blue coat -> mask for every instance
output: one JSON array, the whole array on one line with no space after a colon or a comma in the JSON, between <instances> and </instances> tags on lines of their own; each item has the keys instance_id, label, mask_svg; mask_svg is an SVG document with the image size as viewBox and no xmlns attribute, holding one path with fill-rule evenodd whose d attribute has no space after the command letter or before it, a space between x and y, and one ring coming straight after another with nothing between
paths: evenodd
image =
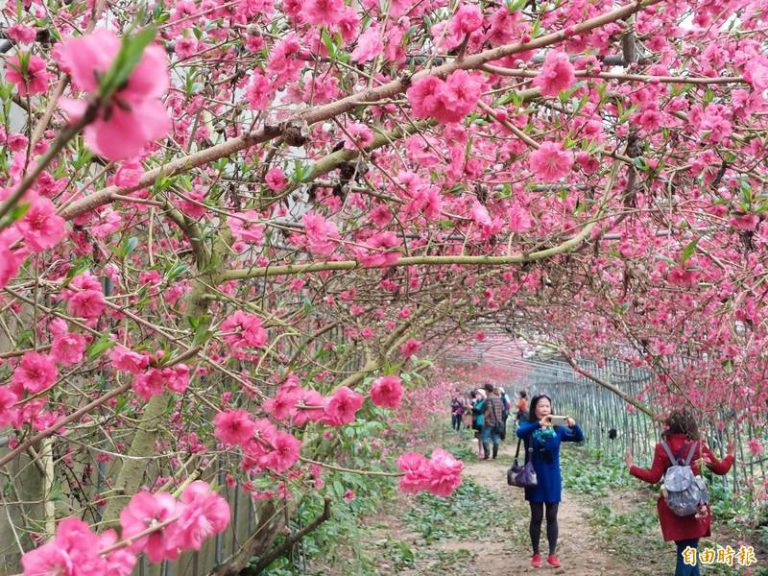
<instances>
[{"instance_id":1,"label":"blue coat","mask_svg":"<svg viewBox=\"0 0 768 576\"><path fill-rule=\"evenodd\" d=\"M556 503L561 501L562 489L562 481L559 458L560 444L565 441L578 442L583 441L584 435L578 424L572 428L560 426L554 427L554 436L543 440L534 433L542 428L539 422L520 422L516 435L524 441L526 450L526 462L528 458L528 447L532 446L533 465L537 475L538 484L534 487L525 489L525 498L530 502L539 503L543 502Z\"/></svg>"}]
</instances>

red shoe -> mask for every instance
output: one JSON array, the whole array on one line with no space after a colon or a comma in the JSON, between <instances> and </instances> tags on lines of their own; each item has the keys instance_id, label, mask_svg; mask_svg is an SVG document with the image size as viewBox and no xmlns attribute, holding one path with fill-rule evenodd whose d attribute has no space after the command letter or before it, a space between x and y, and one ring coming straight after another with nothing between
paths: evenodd
<instances>
[{"instance_id":1,"label":"red shoe","mask_svg":"<svg viewBox=\"0 0 768 576\"><path fill-rule=\"evenodd\" d=\"M555 554L550 554L547 559L547 563L552 566L556 568L558 568L561 566L560 562L558 558Z\"/></svg>"},{"instance_id":2,"label":"red shoe","mask_svg":"<svg viewBox=\"0 0 768 576\"><path fill-rule=\"evenodd\" d=\"M540 568L542 564L541 554L534 554L532 557L531 563L532 567L536 568Z\"/></svg>"}]
</instances>

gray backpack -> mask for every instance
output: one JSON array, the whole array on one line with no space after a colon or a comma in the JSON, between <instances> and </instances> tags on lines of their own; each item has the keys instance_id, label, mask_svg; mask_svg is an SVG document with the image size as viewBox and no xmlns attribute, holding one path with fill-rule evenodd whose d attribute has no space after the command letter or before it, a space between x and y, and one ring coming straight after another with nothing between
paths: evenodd
<instances>
[{"instance_id":1,"label":"gray backpack","mask_svg":"<svg viewBox=\"0 0 768 576\"><path fill-rule=\"evenodd\" d=\"M686 459L682 462L674 456L665 441L661 443L672 464L666 471L662 482L663 492L667 505L675 515L683 517L695 514L701 504L705 504L709 501L707 488L703 478L699 475L695 475L690 464L692 460L697 446L697 441L692 444Z\"/></svg>"}]
</instances>

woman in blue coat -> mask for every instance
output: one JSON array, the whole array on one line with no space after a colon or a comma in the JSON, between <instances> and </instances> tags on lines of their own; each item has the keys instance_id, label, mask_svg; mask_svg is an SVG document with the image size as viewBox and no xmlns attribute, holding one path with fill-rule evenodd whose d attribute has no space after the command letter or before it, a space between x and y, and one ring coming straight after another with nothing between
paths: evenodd
<instances>
[{"instance_id":1,"label":"woman in blue coat","mask_svg":"<svg viewBox=\"0 0 768 576\"><path fill-rule=\"evenodd\" d=\"M549 549L548 564L554 567L559 567L560 563L556 553L558 533L557 512L562 493L562 481L559 458L560 443L564 441L580 442L584 439L583 432L572 418L568 418L566 422L567 426L552 426L550 420L552 412L551 399L545 395L536 395L531 401L528 422L520 422L517 431L517 436L524 440L526 451L526 463L530 457L537 475L537 486L525 488L525 497L531 507L530 535L533 549L532 566L541 567L541 558L539 546L544 510L546 504L547 534Z\"/></svg>"}]
</instances>

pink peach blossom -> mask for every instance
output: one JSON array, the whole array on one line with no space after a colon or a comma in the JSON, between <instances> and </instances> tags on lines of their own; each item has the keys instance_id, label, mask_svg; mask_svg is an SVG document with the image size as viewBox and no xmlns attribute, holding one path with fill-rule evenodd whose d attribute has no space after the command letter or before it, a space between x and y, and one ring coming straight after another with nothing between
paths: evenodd
<instances>
[{"instance_id":1,"label":"pink peach blossom","mask_svg":"<svg viewBox=\"0 0 768 576\"><path fill-rule=\"evenodd\" d=\"M55 246L66 236L67 232L64 219L57 215L55 207L49 199L40 197L33 201L29 209L17 226L30 250L34 252L41 252Z\"/></svg>"},{"instance_id":2,"label":"pink peach blossom","mask_svg":"<svg viewBox=\"0 0 768 576\"><path fill-rule=\"evenodd\" d=\"M168 134L171 126L170 120L160 99L167 91L169 84L168 61L165 50L159 45L155 44L146 47L140 61L130 75L124 86L119 87L108 102L101 102L97 118L85 127L85 142L97 153L110 160L116 160L134 157L139 154L146 144ZM120 49L120 40L114 32L102 28L88 35L67 40L59 50L58 65L71 76L73 84L79 89L91 93L98 93L100 88L98 79L109 71ZM62 99L61 105L74 123L84 115L88 106L86 102L81 100Z\"/></svg>"},{"instance_id":3,"label":"pink peach blossom","mask_svg":"<svg viewBox=\"0 0 768 576\"><path fill-rule=\"evenodd\" d=\"M180 499L181 507L181 513L179 519L170 526L169 543L182 550L199 550L206 539L225 530L230 520L230 508L226 501L220 496L211 490L209 485L202 481L194 481L184 491Z\"/></svg>"},{"instance_id":4,"label":"pink peach blossom","mask_svg":"<svg viewBox=\"0 0 768 576\"><path fill-rule=\"evenodd\" d=\"M47 91L50 75L46 70L46 64L44 60L38 56L30 54L15 54L7 58L5 66L6 70L6 79L16 86L20 97L24 98L31 95L42 94Z\"/></svg>"},{"instance_id":5,"label":"pink peach blossom","mask_svg":"<svg viewBox=\"0 0 768 576\"><path fill-rule=\"evenodd\" d=\"M395 376L384 376L374 381L371 391L371 401L378 406L395 409L399 407L403 396L403 389L401 379Z\"/></svg>"},{"instance_id":6,"label":"pink peach blossom","mask_svg":"<svg viewBox=\"0 0 768 576\"><path fill-rule=\"evenodd\" d=\"M251 418L247 411L240 409L230 410L218 413L214 419L215 436L223 443L229 445L242 445L252 438L256 429L256 425Z\"/></svg>"},{"instance_id":7,"label":"pink peach blossom","mask_svg":"<svg viewBox=\"0 0 768 576\"><path fill-rule=\"evenodd\" d=\"M325 408L326 419L326 423L335 426L339 426L356 421L356 413L363 404L364 397L344 385L336 390Z\"/></svg>"},{"instance_id":8,"label":"pink peach blossom","mask_svg":"<svg viewBox=\"0 0 768 576\"><path fill-rule=\"evenodd\" d=\"M530 154L529 159L529 166L537 180L544 182L557 182L569 174L574 162L572 154L564 149L560 143L550 142L543 142L539 148Z\"/></svg>"},{"instance_id":9,"label":"pink peach blossom","mask_svg":"<svg viewBox=\"0 0 768 576\"><path fill-rule=\"evenodd\" d=\"M46 390L55 384L58 376L58 371L56 367L54 359L50 356L41 354L36 352L27 352L23 355L19 365L14 372L11 383L13 389L18 395L23 389L32 394Z\"/></svg>"},{"instance_id":10,"label":"pink peach blossom","mask_svg":"<svg viewBox=\"0 0 768 576\"><path fill-rule=\"evenodd\" d=\"M150 359L148 355L135 352L120 345L115 345L110 352L110 358L115 368L118 370L136 374L144 370L149 364Z\"/></svg>"},{"instance_id":11,"label":"pink peach blossom","mask_svg":"<svg viewBox=\"0 0 768 576\"><path fill-rule=\"evenodd\" d=\"M267 339L267 332L263 327L262 320L258 316L240 311L236 311L231 315L222 323L220 328L224 334L223 339L231 346L235 348L248 347L262 348L266 343Z\"/></svg>"},{"instance_id":12,"label":"pink peach blossom","mask_svg":"<svg viewBox=\"0 0 768 576\"><path fill-rule=\"evenodd\" d=\"M540 73L533 81L534 85L540 88L542 96L557 96L560 92L569 88L575 83L575 72L567 54L550 50L547 54Z\"/></svg>"},{"instance_id":13,"label":"pink peach blossom","mask_svg":"<svg viewBox=\"0 0 768 576\"><path fill-rule=\"evenodd\" d=\"M173 496L167 493L152 494L147 491L141 491L133 496L126 507L120 512L120 522L123 538L131 538L143 532L154 524L159 524L177 518L180 513L180 508ZM151 561L156 563L166 559L175 559L178 554L176 544L168 539L169 527L165 527L135 540L131 546L132 550L137 553L144 552Z\"/></svg>"},{"instance_id":14,"label":"pink peach blossom","mask_svg":"<svg viewBox=\"0 0 768 576\"><path fill-rule=\"evenodd\" d=\"M364 63L372 60L382 52L384 48L384 44L381 37L381 31L378 25L372 25L363 32L358 39L357 46L351 55L352 62Z\"/></svg>"}]
</instances>

